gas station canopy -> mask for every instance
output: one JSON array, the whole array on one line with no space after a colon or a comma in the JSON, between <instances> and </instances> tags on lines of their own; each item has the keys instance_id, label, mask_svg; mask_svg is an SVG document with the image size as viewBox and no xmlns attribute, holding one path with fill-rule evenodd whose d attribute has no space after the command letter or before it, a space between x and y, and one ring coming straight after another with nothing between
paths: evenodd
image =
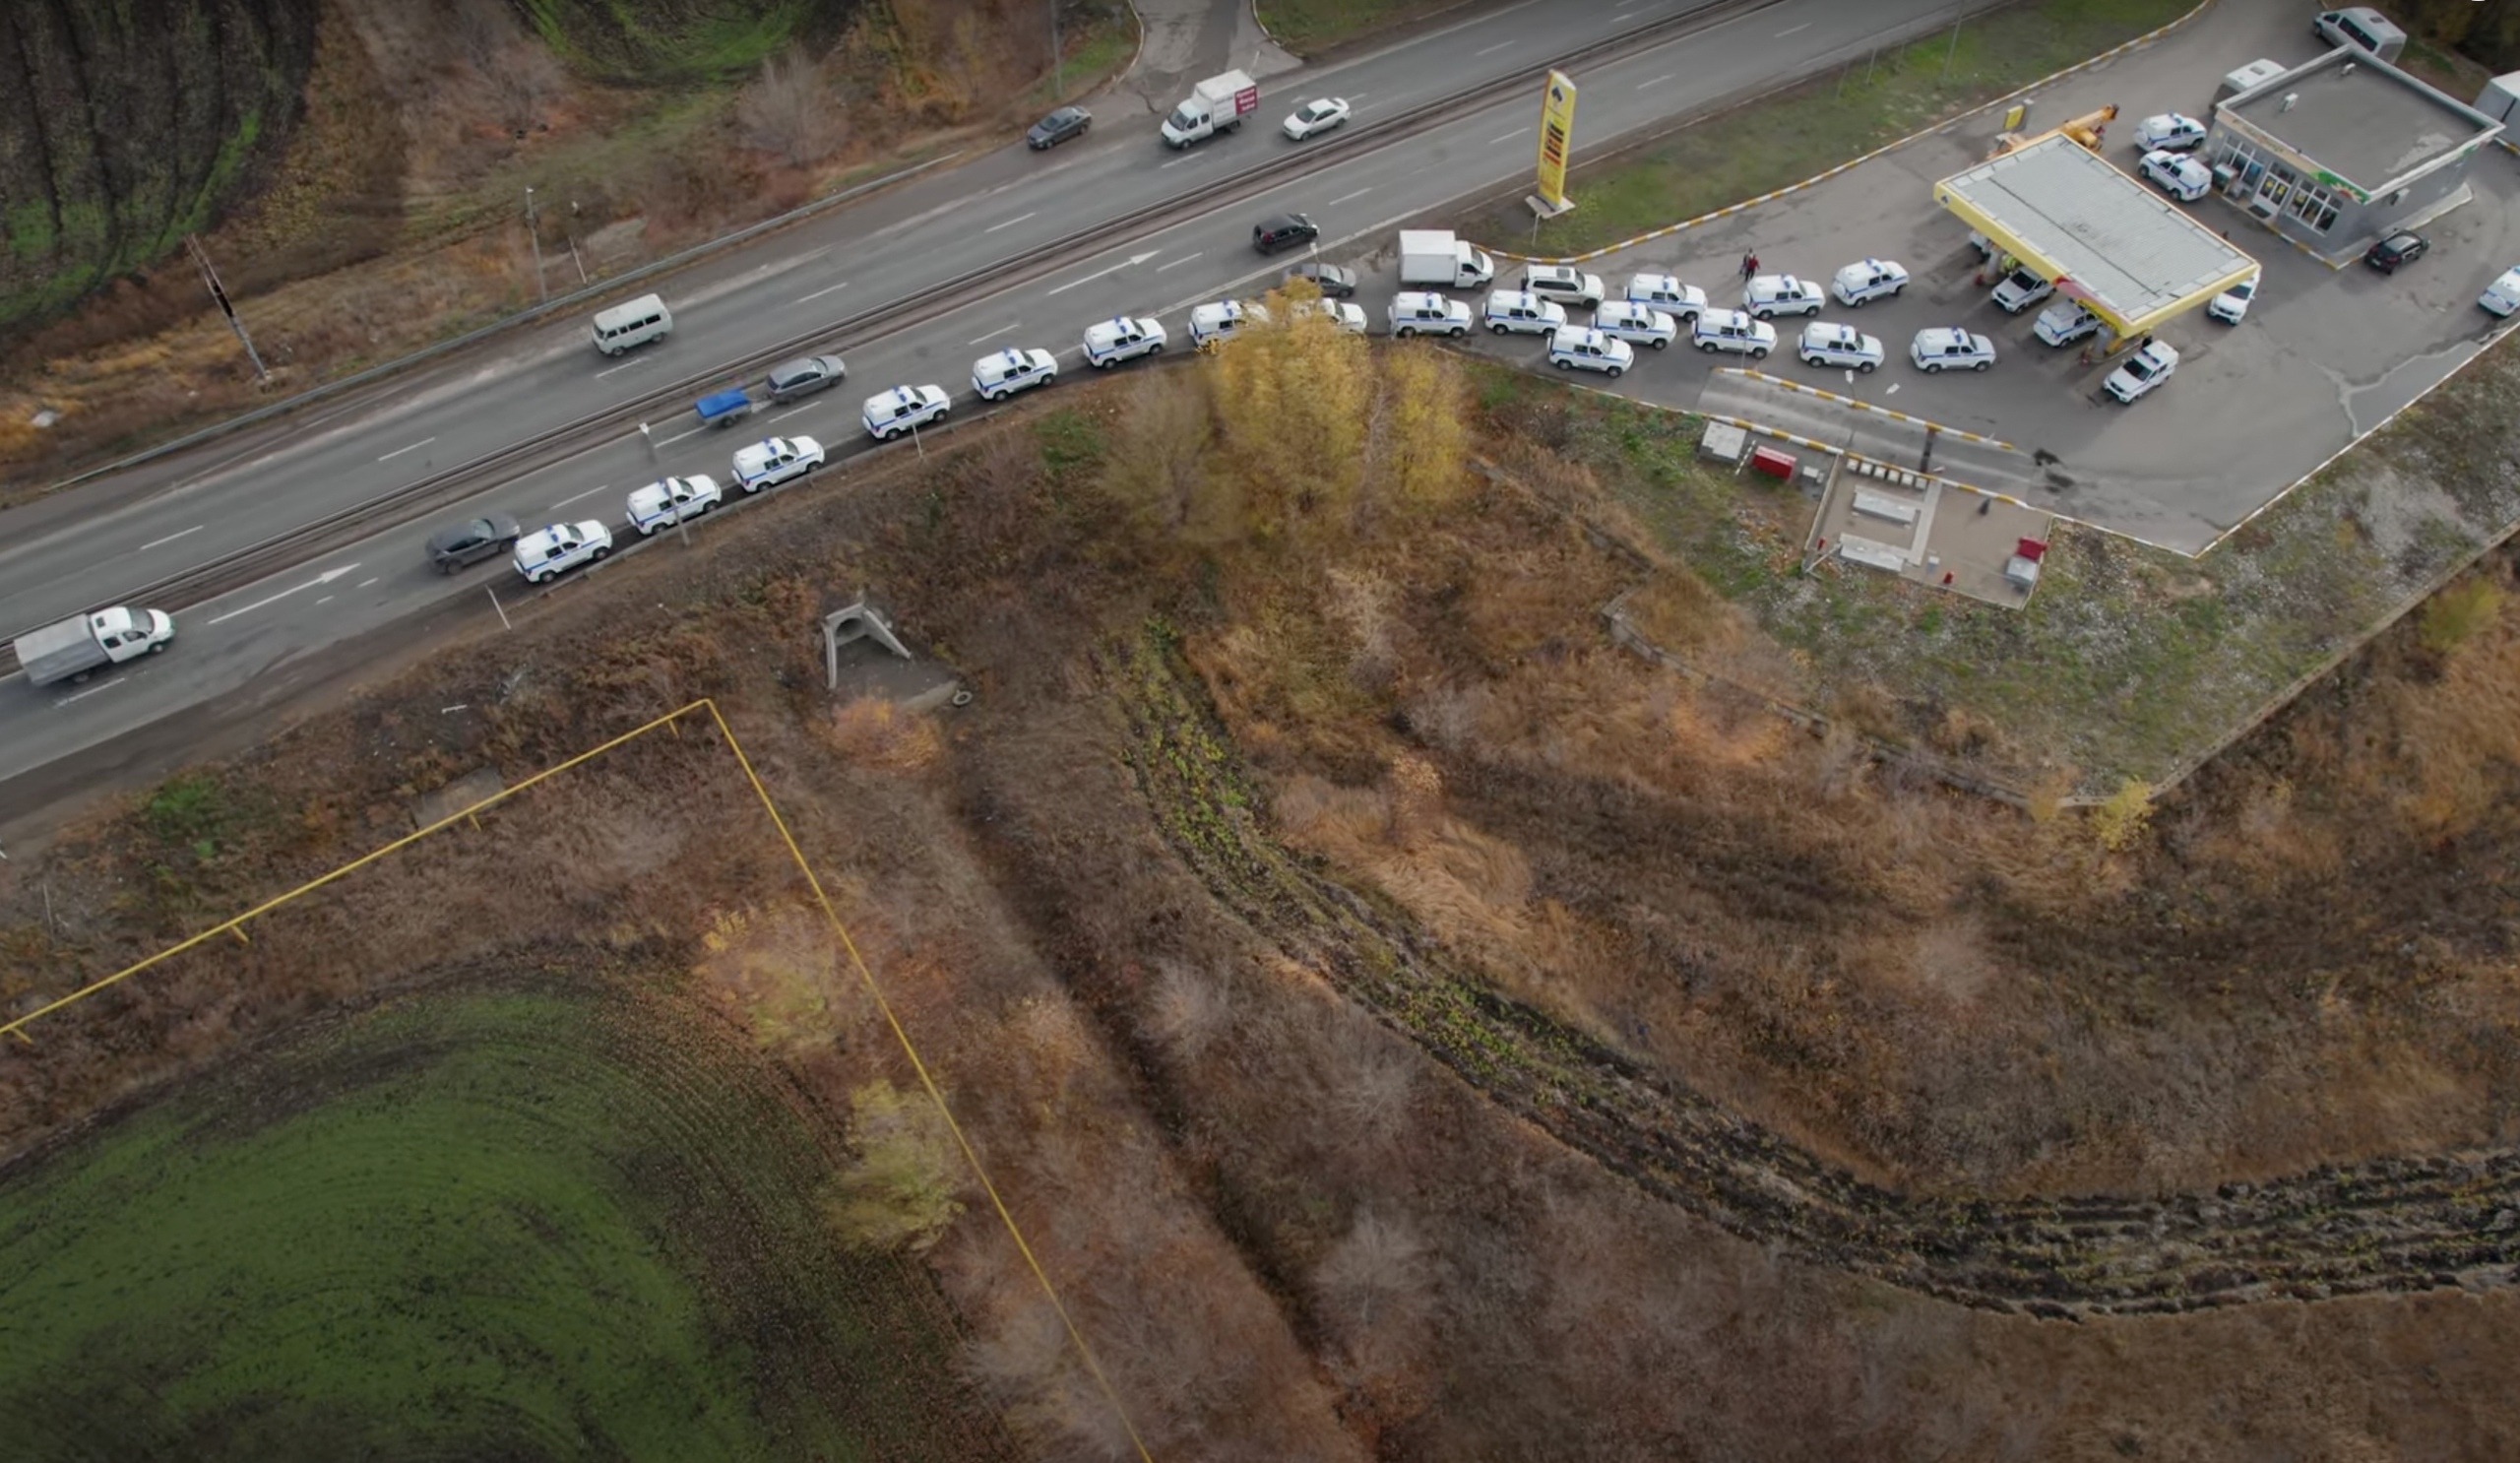
<instances>
[{"instance_id":1,"label":"gas station canopy","mask_svg":"<svg viewBox=\"0 0 2520 1463\"><path fill-rule=\"evenodd\" d=\"M2257 272L2257 262L2197 222L2164 194L2118 170L2068 136L2058 133L2040 138L1935 184L1935 200L2029 268L2056 283L2058 293L2086 304L2121 340L2132 339Z\"/></svg>"}]
</instances>

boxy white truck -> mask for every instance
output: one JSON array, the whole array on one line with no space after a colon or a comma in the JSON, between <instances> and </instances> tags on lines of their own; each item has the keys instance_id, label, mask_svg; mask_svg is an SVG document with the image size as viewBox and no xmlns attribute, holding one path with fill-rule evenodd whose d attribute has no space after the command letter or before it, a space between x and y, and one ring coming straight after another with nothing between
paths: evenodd
<instances>
[{"instance_id":1,"label":"boxy white truck","mask_svg":"<svg viewBox=\"0 0 2520 1463\"><path fill-rule=\"evenodd\" d=\"M96 669L162 650L174 636L173 620L162 611L118 606L77 616L22 634L13 644L21 666L32 685L41 686L62 680L84 680Z\"/></svg>"},{"instance_id":2,"label":"boxy white truck","mask_svg":"<svg viewBox=\"0 0 2520 1463\"><path fill-rule=\"evenodd\" d=\"M1401 259L1400 278L1403 286L1428 286L1450 288L1472 288L1485 286L1494 276L1493 258L1445 230L1402 230L1399 235Z\"/></svg>"},{"instance_id":3,"label":"boxy white truck","mask_svg":"<svg viewBox=\"0 0 2520 1463\"><path fill-rule=\"evenodd\" d=\"M1245 116L1257 110L1259 103L1259 88L1249 75L1236 69L1196 83L1192 95L1178 105L1161 125L1164 142L1178 151L1218 133L1237 130Z\"/></svg>"}]
</instances>

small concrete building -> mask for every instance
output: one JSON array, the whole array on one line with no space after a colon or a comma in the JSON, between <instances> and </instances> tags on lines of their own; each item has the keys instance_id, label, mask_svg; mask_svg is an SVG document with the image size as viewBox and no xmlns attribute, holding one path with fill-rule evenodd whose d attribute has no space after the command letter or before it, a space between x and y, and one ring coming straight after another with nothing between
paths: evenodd
<instances>
[{"instance_id":1,"label":"small concrete building","mask_svg":"<svg viewBox=\"0 0 2520 1463\"><path fill-rule=\"evenodd\" d=\"M2199 155L2213 167L2217 186L2231 203L2318 255L2346 259L2392 230L2420 224L2468 201L2467 169L2480 150L2503 131L2503 124L2358 49L2340 48L2221 101Z\"/></svg>"}]
</instances>

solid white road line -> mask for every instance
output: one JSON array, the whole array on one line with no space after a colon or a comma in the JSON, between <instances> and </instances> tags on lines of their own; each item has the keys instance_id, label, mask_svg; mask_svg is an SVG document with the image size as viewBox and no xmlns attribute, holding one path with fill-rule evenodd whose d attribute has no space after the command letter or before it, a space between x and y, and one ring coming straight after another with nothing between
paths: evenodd
<instances>
[{"instance_id":1,"label":"solid white road line","mask_svg":"<svg viewBox=\"0 0 2520 1463\"><path fill-rule=\"evenodd\" d=\"M1663 84L1674 79L1674 74L1667 74L1638 84L1635 90L1639 91L1646 90Z\"/></svg>"},{"instance_id":2,"label":"solid white road line","mask_svg":"<svg viewBox=\"0 0 2520 1463\"><path fill-rule=\"evenodd\" d=\"M1334 207L1366 195L1376 190L1371 188L1358 190L1330 201L1325 207Z\"/></svg>"},{"instance_id":3,"label":"solid white road line","mask_svg":"<svg viewBox=\"0 0 2520 1463\"><path fill-rule=\"evenodd\" d=\"M1161 273L1202 257L1204 251L1198 251L1156 268L1155 273Z\"/></svg>"},{"instance_id":4,"label":"solid white road line","mask_svg":"<svg viewBox=\"0 0 2520 1463\"><path fill-rule=\"evenodd\" d=\"M1521 138L1525 135L1519 130L1490 141L1489 146L1500 146L1504 144Z\"/></svg>"},{"instance_id":5,"label":"solid white road line","mask_svg":"<svg viewBox=\"0 0 2520 1463\"><path fill-rule=\"evenodd\" d=\"M838 290L848 287L848 282L843 282L809 293L792 302L798 304L806 303Z\"/></svg>"},{"instance_id":6,"label":"solid white road line","mask_svg":"<svg viewBox=\"0 0 2520 1463\"><path fill-rule=\"evenodd\" d=\"M1161 251L1148 251L1133 255L1111 266L1043 291L1045 296L1058 294L1154 258Z\"/></svg>"},{"instance_id":7,"label":"solid white road line","mask_svg":"<svg viewBox=\"0 0 2520 1463\"><path fill-rule=\"evenodd\" d=\"M579 500L606 490L610 484L602 484L572 496L552 505L550 511L555 511Z\"/></svg>"},{"instance_id":8,"label":"solid white road line","mask_svg":"<svg viewBox=\"0 0 2520 1463\"><path fill-rule=\"evenodd\" d=\"M1475 57L1487 55L1510 48L1519 42L1510 40L1483 48L1474 53Z\"/></svg>"},{"instance_id":9,"label":"solid white road line","mask_svg":"<svg viewBox=\"0 0 2520 1463\"><path fill-rule=\"evenodd\" d=\"M379 582L379 578L372 577L355 586L356 589L365 589Z\"/></svg>"},{"instance_id":10,"label":"solid white road line","mask_svg":"<svg viewBox=\"0 0 2520 1463\"><path fill-rule=\"evenodd\" d=\"M676 435L656 440L659 447L672 444L698 434L702 431L709 429L704 427L696 427Z\"/></svg>"},{"instance_id":11,"label":"solid white road line","mask_svg":"<svg viewBox=\"0 0 2520 1463\"><path fill-rule=\"evenodd\" d=\"M324 571L315 578L220 615L213 617L206 622L214 625L266 606L308 589L323 586L355 570L360 565L354 563L338 569Z\"/></svg>"},{"instance_id":12,"label":"solid white road line","mask_svg":"<svg viewBox=\"0 0 2520 1463\"><path fill-rule=\"evenodd\" d=\"M634 358L621 364L597 372L598 379L607 377L618 372L650 363L656 358L653 354Z\"/></svg>"},{"instance_id":13,"label":"solid white road line","mask_svg":"<svg viewBox=\"0 0 2520 1463\"><path fill-rule=\"evenodd\" d=\"M200 531L204 526L197 525L173 535L143 544L142 551L146 551L177 541Z\"/></svg>"},{"instance_id":14,"label":"solid white road line","mask_svg":"<svg viewBox=\"0 0 2520 1463\"><path fill-rule=\"evenodd\" d=\"M1018 328L1022 322L1018 321L966 343L971 346L976 346L1006 334Z\"/></svg>"},{"instance_id":15,"label":"solid white road line","mask_svg":"<svg viewBox=\"0 0 2520 1463\"><path fill-rule=\"evenodd\" d=\"M114 688L126 682L127 677L118 677L94 687L56 699L53 704L57 707L71 704L103 691Z\"/></svg>"},{"instance_id":16,"label":"solid white road line","mask_svg":"<svg viewBox=\"0 0 2520 1463\"><path fill-rule=\"evenodd\" d=\"M1777 33L1777 38L1783 38L1792 35L1809 28L1812 23L1806 22Z\"/></svg>"},{"instance_id":17,"label":"solid white road line","mask_svg":"<svg viewBox=\"0 0 2520 1463\"><path fill-rule=\"evenodd\" d=\"M772 422L781 421L806 411L813 410L813 405L809 404L808 406L798 407L772 416L768 420Z\"/></svg>"},{"instance_id":18,"label":"solid white road line","mask_svg":"<svg viewBox=\"0 0 2520 1463\"><path fill-rule=\"evenodd\" d=\"M377 462L383 462L433 443L437 438L433 436L415 443L391 451L379 457Z\"/></svg>"},{"instance_id":19,"label":"solid white road line","mask_svg":"<svg viewBox=\"0 0 2520 1463\"><path fill-rule=\"evenodd\" d=\"M993 232L1009 227L1027 221L1037 216L1033 211L1026 214L987 227L983 230L984 233Z\"/></svg>"}]
</instances>

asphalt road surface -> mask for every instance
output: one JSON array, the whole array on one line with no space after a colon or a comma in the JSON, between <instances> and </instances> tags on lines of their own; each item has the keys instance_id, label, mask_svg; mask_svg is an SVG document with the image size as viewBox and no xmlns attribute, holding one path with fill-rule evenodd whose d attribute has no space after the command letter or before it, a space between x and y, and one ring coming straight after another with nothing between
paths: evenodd
<instances>
[{"instance_id":1,"label":"asphalt road surface","mask_svg":"<svg viewBox=\"0 0 2520 1463\"><path fill-rule=\"evenodd\" d=\"M11 634L224 555L637 395L639 380L672 381L976 269L1032 263L1053 240L1297 148L1275 130L1285 114L1311 95L1345 95L1356 107L1348 132L1705 2L1666 0L1574 7L1530 0L1332 67L1269 78L1260 114L1239 133L1172 154L1156 137L1157 120L1101 104L1089 139L1038 156L1018 147L921 178L660 284L677 323L668 342L608 359L591 348L582 319L555 321L391 386L118 481L107 478L0 519L0 628ZM1323 227L1322 249L1382 247L1400 223L1530 176L1536 145L1537 95L1502 102L1393 147L1354 152L1248 200L1154 224L1134 237L999 291L982 287L911 328L825 344L848 359L848 381L725 432L699 428L686 409L655 424L656 460L634 431L184 612L171 650L75 687L0 683L0 783L237 690L294 658L398 621L448 598L526 590L500 561L447 579L430 570L421 547L430 526L493 508L531 525L592 517L613 525L622 546L639 541L622 522L626 493L663 472L727 477L731 448L768 433L813 435L839 456L862 447L861 401L898 383L935 383L972 411L971 362L1006 345L1049 349L1075 376L1083 328L1114 314L1158 314L1186 350L1188 305L1272 281L1295 256L1262 259L1249 247L1250 223L1272 211L1304 210ZM1986 0L1785 0L1578 75L1577 151L1938 26ZM1360 297L1379 334L1384 299Z\"/></svg>"}]
</instances>

